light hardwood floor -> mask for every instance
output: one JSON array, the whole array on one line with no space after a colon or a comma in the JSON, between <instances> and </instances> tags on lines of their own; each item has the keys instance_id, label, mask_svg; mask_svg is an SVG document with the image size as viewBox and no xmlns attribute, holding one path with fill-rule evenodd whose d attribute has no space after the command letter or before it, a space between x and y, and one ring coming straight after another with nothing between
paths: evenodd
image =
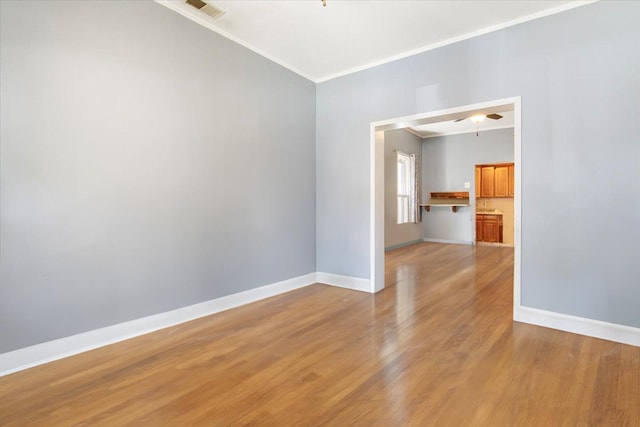
<instances>
[{"instance_id":1,"label":"light hardwood floor","mask_svg":"<svg viewBox=\"0 0 640 427\"><path fill-rule=\"evenodd\" d=\"M640 426L640 348L511 322L513 249L501 247L478 247L424 243L387 253L387 289L373 295L318 284L229 311L0 378L0 426L68 426L72 425L141 426L188 425L220 426L250 425L259 426L374 426Z\"/></svg>"}]
</instances>

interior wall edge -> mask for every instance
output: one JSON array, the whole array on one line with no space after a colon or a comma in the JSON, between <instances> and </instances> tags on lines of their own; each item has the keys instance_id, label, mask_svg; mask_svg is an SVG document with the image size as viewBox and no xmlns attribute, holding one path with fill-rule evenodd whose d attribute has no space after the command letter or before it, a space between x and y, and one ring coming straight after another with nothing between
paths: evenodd
<instances>
[{"instance_id":1,"label":"interior wall edge","mask_svg":"<svg viewBox=\"0 0 640 427\"><path fill-rule=\"evenodd\" d=\"M316 282L338 287L369 293L371 293L371 281L367 279L341 275L322 272L316 272Z\"/></svg>"}]
</instances>

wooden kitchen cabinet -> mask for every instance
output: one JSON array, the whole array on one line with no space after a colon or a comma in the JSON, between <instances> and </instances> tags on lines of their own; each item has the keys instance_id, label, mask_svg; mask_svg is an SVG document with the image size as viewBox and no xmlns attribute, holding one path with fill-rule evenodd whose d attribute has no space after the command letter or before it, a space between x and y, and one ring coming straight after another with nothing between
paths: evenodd
<instances>
[{"instance_id":1,"label":"wooden kitchen cabinet","mask_svg":"<svg viewBox=\"0 0 640 427\"><path fill-rule=\"evenodd\" d=\"M509 197L509 180L508 165L501 165L499 166L495 166L494 173L494 197Z\"/></svg>"},{"instance_id":2,"label":"wooden kitchen cabinet","mask_svg":"<svg viewBox=\"0 0 640 427\"><path fill-rule=\"evenodd\" d=\"M514 197L515 192L514 183L514 165L512 164L508 166L508 193L509 197Z\"/></svg>"},{"instance_id":3,"label":"wooden kitchen cabinet","mask_svg":"<svg viewBox=\"0 0 640 427\"><path fill-rule=\"evenodd\" d=\"M478 214L476 216L476 240L485 242L502 243L503 241L503 231L502 215L484 214Z\"/></svg>"},{"instance_id":4,"label":"wooden kitchen cabinet","mask_svg":"<svg viewBox=\"0 0 640 427\"><path fill-rule=\"evenodd\" d=\"M476 182L476 198L489 198L514 197L514 163L507 164L481 165L477 165L475 170Z\"/></svg>"},{"instance_id":5,"label":"wooden kitchen cabinet","mask_svg":"<svg viewBox=\"0 0 640 427\"><path fill-rule=\"evenodd\" d=\"M484 241L483 225L483 221L480 215L476 215L476 241Z\"/></svg>"},{"instance_id":6,"label":"wooden kitchen cabinet","mask_svg":"<svg viewBox=\"0 0 640 427\"><path fill-rule=\"evenodd\" d=\"M494 197L494 166L482 166L481 169L481 186L480 197Z\"/></svg>"}]
</instances>

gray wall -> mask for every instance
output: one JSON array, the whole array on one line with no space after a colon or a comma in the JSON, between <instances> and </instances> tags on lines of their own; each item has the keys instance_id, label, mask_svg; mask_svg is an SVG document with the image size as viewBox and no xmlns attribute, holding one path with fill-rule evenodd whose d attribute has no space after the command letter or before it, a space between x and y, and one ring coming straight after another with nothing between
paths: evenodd
<instances>
[{"instance_id":1,"label":"gray wall","mask_svg":"<svg viewBox=\"0 0 640 427\"><path fill-rule=\"evenodd\" d=\"M453 135L424 139L422 147L422 188L423 200L428 200L430 192L445 191L469 191L472 206L460 208L455 214L448 208L435 208L423 215L423 227L424 239L439 239L471 243L473 239L473 222L475 218L475 164L482 164L514 162L514 134L513 128L481 132ZM468 190L464 188L465 181L472 185Z\"/></svg>"},{"instance_id":2,"label":"gray wall","mask_svg":"<svg viewBox=\"0 0 640 427\"><path fill-rule=\"evenodd\" d=\"M0 245L0 353L10 350L208 300L315 271L315 84L155 3L134 1L1 2L1 84Z\"/></svg>"},{"instance_id":3,"label":"gray wall","mask_svg":"<svg viewBox=\"0 0 640 427\"><path fill-rule=\"evenodd\" d=\"M385 177L385 248L389 249L400 246L407 243L422 240L422 229L421 224L408 223L404 224L397 224L397 160L396 149L408 154L415 154L417 157L417 166L419 177L421 165L420 160L422 156L422 139L404 130L385 131L385 166L384 171Z\"/></svg>"},{"instance_id":4,"label":"gray wall","mask_svg":"<svg viewBox=\"0 0 640 427\"><path fill-rule=\"evenodd\" d=\"M317 267L320 271L369 278L369 125L373 121L514 96L522 96L522 303L528 306L627 325L640 327L639 288L640 264L636 261L640 250L640 104L640 2L599 2L516 26L317 85Z\"/></svg>"}]
</instances>

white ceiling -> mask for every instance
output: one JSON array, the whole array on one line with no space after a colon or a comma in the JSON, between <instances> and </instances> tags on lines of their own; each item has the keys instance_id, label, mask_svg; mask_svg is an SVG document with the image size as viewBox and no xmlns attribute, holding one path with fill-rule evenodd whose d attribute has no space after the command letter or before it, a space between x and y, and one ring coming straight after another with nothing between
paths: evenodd
<instances>
[{"instance_id":1,"label":"white ceiling","mask_svg":"<svg viewBox=\"0 0 640 427\"><path fill-rule=\"evenodd\" d=\"M514 111L501 111L497 113L503 116L501 119L495 120L487 118L478 124L468 119L457 122L452 120L408 127L407 129L421 138L429 138L438 136L477 132L497 129L510 128L514 127ZM475 114L466 114L465 117L469 117Z\"/></svg>"},{"instance_id":2,"label":"white ceiling","mask_svg":"<svg viewBox=\"0 0 640 427\"><path fill-rule=\"evenodd\" d=\"M327 0L327 6L323 8L320 0L296 0L284 1L256 0L228 1L206 0L211 4L227 12L216 20L180 0L155 0L159 3L241 44L315 82L319 82L509 26L590 3L593 1L538 1L534 0L462 1L407 1Z\"/></svg>"}]
</instances>

